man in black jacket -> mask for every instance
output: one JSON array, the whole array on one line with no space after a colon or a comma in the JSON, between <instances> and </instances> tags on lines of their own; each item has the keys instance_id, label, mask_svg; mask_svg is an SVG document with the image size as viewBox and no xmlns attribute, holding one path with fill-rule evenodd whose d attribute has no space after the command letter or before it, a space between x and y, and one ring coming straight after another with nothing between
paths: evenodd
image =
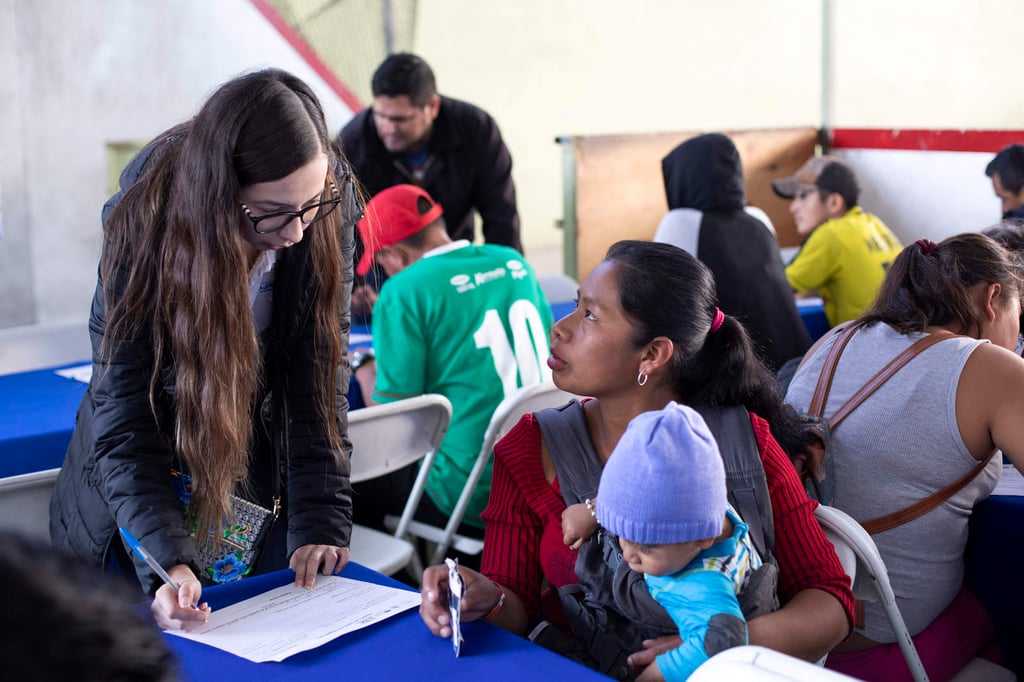
<instances>
[{"instance_id":1,"label":"man in black jacket","mask_svg":"<svg viewBox=\"0 0 1024 682\"><path fill-rule=\"evenodd\" d=\"M432 68L422 59L407 52L390 55L377 69L372 78L373 105L356 115L341 131L338 141L370 198L388 187L400 184L414 184L423 188L443 207L449 234L453 240L474 238L473 210L480 214L484 239L487 243L510 246L522 252L514 183L511 176L511 157L494 119L483 110L469 103L438 95ZM358 313L364 295L373 295L364 288L354 294L353 313ZM361 256L362 249L359 243L356 258Z\"/></svg>"},{"instance_id":2,"label":"man in black jacket","mask_svg":"<svg viewBox=\"0 0 1024 682\"><path fill-rule=\"evenodd\" d=\"M412 54L400 53L389 56L377 69L372 80L373 105L355 116L341 131L339 141L357 176L371 196L390 186L409 183L421 186L443 206L450 236L454 239L474 239L472 210L481 215L483 236L487 243L510 246L522 252L510 155L493 118L477 106L437 94L433 71L425 61Z\"/></svg>"}]
</instances>

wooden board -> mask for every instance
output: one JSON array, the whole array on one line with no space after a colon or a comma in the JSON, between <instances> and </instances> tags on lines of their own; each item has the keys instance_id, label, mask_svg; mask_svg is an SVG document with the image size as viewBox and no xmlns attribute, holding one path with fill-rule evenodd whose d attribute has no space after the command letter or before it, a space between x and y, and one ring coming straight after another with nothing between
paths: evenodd
<instances>
[{"instance_id":1,"label":"wooden board","mask_svg":"<svg viewBox=\"0 0 1024 682\"><path fill-rule=\"evenodd\" d=\"M579 136L560 139L574 158L574 176L565 181L575 183L575 218L563 221L567 229L575 228L576 273L568 273L581 281L601 259L611 244L622 239L651 239L661 218L668 211L661 171L661 159L683 141L701 133L693 132L621 135ZM814 153L819 131L813 128L771 130L723 131L734 141L740 154L746 185L747 203L765 210L775 225L781 246L797 246L799 241L788 207L789 202L776 196L770 186L770 180L791 174Z\"/></svg>"}]
</instances>

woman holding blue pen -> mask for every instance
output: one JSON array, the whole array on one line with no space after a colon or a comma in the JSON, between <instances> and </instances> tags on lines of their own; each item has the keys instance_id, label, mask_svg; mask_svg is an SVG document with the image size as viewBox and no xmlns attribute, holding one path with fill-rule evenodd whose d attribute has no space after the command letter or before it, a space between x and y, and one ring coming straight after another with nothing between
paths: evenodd
<instances>
[{"instance_id":1,"label":"woman holding blue pen","mask_svg":"<svg viewBox=\"0 0 1024 682\"><path fill-rule=\"evenodd\" d=\"M283 71L269 69L239 76L217 89L192 119L161 134L133 159L121 177L121 190L104 208L104 246L90 320L94 371L51 502L51 535L54 542L96 565L118 565L154 597L153 613L164 628L188 628L207 617L201 602L202 584L291 566L298 586L313 587L317 572L336 573L348 562L351 515L345 387L354 226L362 211L355 181L329 133L320 103L306 84ZM233 495L281 513L253 566L234 556L211 571L200 563L196 537L229 524L240 524ZM142 558L132 564L118 527ZM161 579L150 566L167 569Z\"/></svg>"}]
</instances>

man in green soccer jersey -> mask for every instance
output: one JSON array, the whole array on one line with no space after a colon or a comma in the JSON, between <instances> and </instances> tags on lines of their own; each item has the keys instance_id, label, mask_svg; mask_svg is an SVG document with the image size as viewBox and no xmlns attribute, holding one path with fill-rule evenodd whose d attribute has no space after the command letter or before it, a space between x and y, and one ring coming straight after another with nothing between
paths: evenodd
<instances>
[{"instance_id":1,"label":"man in green soccer jersey","mask_svg":"<svg viewBox=\"0 0 1024 682\"><path fill-rule=\"evenodd\" d=\"M390 402L426 393L444 394L454 406L451 425L432 468L416 518L442 527L455 506L478 453L491 415L500 402L518 388L551 379L548 364L551 310L532 269L516 249L490 244L475 246L467 240L452 241L445 228L441 207L421 187L399 184L379 192L368 203L358 227L366 250L356 269L361 276L378 266L388 275L374 309L372 324L375 360L362 357L352 361L366 404ZM356 521L373 525L382 513L400 513L415 475L415 469L393 475L388 490L356 491ZM460 531L482 537L480 514L488 500L491 473L489 464L471 499Z\"/></svg>"}]
</instances>

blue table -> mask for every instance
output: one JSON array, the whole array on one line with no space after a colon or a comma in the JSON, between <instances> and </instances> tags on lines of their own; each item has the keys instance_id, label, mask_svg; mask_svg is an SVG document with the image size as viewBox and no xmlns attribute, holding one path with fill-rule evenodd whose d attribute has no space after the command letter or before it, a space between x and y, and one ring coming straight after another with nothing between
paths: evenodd
<instances>
[{"instance_id":1,"label":"blue table","mask_svg":"<svg viewBox=\"0 0 1024 682\"><path fill-rule=\"evenodd\" d=\"M824 313L823 303L822 299L815 297L810 298L796 300L798 311L807 330L812 340L816 340L831 328L831 327Z\"/></svg>"},{"instance_id":2,"label":"blue table","mask_svg":"<svg viewBox=\"0 0 1024 682\"><path fill-rule=\"evenodd\" d=\"M87 388L87 384L56 375L54 368L0 376L0 477L10 476L61 467L73 428L78 406Z\"/></svg>"},{"instance_id":3,"label":"blue table","mask_svg":"<svg viewBox=\"0 0 1024 682\"><path fill-rule=\"evenodd\" d=\"M341 637L313 650L298 654L278 663L255 663L211 647L171 635L164 636L181 663L185 677L193 682L237 680L295 680L303 682L351 680L436 680L485 679L491 682L506 680L518 682L540 679L607 680L604 676L484 622L467 623L463 626L464 642L461 658L455 658L450 641L433 636L422 622L415 608L385 621ZM204 596L214 610L293 581L295 574L287 570L206 589ZM359 565L349 564L341 574L346 577L401 588L410 588Z\"/></svg>"},{"instance_id":4,"label":"blue table","mask_svg":"<svg viewBox=\"0 0 1024 682\"><path fill-rule=\"evenodd\" d=\"M1024 587L1021 582L1019 567L1024 566L1024 545L1021 541L1021 533L1024 528L1024 497L999 495L990 497L975 506L970 519L969 539L965 555L966 567L966 583L990 613L995 621L1006 660L1003 665L1012 669L1019 679L1024 679Z\"/></svg>"}]
</instances>

